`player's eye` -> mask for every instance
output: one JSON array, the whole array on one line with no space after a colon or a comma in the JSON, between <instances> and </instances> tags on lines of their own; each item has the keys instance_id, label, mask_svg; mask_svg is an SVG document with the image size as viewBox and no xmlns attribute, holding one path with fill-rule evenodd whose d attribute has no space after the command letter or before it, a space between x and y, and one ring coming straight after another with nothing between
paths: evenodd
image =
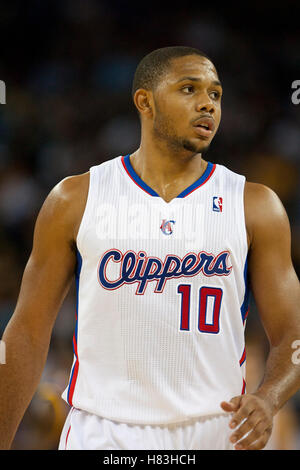
<instances>
[{"instance_id":1,"label":"player's eye","mask_svg":"<svg viewBox=\"0 0 300 470\"><path fill-rule=\"evenodd\" d=\"M194 86L192 85L187 85L181 88L181 90L186 94L192 93L194 90Z\"/></svg>"},{"instance_id":2,"label":"player's eye","mask_svg":"<svg viewBox=\"0 0 300 470\"><path fill-rule=\"evenodd\" d=\"M214 91L211 93L209 94L214 96L212 96L213 98L214 99L219 99L221 97L221 93L218 91Z\"/></svg>"}]
</instances>

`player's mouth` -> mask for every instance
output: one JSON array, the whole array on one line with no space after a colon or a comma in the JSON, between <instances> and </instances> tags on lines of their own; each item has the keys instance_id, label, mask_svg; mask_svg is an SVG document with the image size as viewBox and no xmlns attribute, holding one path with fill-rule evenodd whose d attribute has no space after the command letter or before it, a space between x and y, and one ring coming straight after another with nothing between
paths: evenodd
<instances>
[{"instance_id":1,"label":"player's mouth","mask_svg":"<svg viewBox=\"0 0 300 470\"><path fill-rule=\"evenodd\" d=\"M210 116L202 116L193 122L193 126L197 134L204 137L211 137L213 134L215 128L215 124L214 119Z\"/></svg>"}]
</instances>

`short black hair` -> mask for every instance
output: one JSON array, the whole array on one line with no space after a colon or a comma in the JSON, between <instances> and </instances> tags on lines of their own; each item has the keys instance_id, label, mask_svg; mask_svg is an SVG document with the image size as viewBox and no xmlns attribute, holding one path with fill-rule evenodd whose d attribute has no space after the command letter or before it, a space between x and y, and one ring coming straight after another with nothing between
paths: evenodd
<instances>
[{"instance_id":1,"label":"short black hair","mask_svg":"<svg viewBox=\"0 0 300 470\"><path fill-rule=\"evenodd\" d=\"M132 88L132 97L133 97L137 89L142 88L148 90L153 90L159 82L162 76L167 70L171 60L180 57L191 55L198 55L207 59L212 62L210 58L206 54L199 50L200 49L184 46L174 46L170 47L166 47L157 49L146 55L139 63L136 69L134 76Z\"/></svg>"}]
</instances>

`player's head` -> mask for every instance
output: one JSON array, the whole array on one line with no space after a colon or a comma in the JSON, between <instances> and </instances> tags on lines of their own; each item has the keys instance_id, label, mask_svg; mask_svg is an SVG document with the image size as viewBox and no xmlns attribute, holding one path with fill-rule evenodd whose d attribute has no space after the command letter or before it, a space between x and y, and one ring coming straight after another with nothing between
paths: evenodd
<instances>
[{"instance_id":1,"label":"player's head","mask_svg":"<svg viewBox=\"0 0 300 470\"><path fill-rule=\"evenodd\" d=\"M145 56L138 65L134 77L132 89L132 96L136 107L139 113L143 127L157 139L163 140L168 145L175 150L185 149L194 153L202 153L207 150L219 126L221 115L221 99L222 89L215 66L206 54L197 49L183 46L175 46L158 49ZM209 126L208 130L203 129L200 125Z\"/></svg>"}]
</instances>

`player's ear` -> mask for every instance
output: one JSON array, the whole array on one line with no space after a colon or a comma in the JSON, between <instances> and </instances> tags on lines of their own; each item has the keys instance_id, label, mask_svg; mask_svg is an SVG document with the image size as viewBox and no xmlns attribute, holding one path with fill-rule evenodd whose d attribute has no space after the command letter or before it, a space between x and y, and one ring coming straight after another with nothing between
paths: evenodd
<instances>
[{"instance_id":1,"label":"player's ear","mask_svg":"<svg viewBox=\"0 0 300 470\"><path fill-rule=\"evenodd\" d=\"M150 91L143 89L137 89L134 95L134 103L137 109L141 115L146 115L151 116L153 115L152 102L152 94Z\"/></svg>"}]
</instances>

